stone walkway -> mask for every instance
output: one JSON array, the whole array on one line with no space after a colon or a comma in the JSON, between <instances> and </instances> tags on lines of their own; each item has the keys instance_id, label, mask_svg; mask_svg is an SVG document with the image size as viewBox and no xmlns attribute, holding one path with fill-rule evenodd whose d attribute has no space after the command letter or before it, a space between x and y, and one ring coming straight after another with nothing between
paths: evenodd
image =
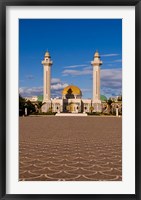
<instances>
[{"instance_id":1,"label":"stone walkway","mask_svg":"<svg viewBox=\"0 0 141 200\"><path fill-rule=\"evenodd\" d=\"M111 117L64 117L49 116L45 117L26 117L24 118L20 117L20 147L19 168L20 166L19 180L22 181L121 181L122 179L122 118Z\"/></svg>"}]
</instances>

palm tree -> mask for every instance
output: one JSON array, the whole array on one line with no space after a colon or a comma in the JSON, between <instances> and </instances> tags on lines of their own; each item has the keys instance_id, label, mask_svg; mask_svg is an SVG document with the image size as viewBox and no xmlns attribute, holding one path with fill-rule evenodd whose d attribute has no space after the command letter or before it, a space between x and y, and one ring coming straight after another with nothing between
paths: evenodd
<instances>
[{"instance_id":1,"label":"palm tree","mask_svg":"<svg viewBox=\"0 0 141 200\"><path fill-rule=\"evenodd\" d=\"M28 114L35 112L35 106L29 99L27 102L26 100L26 105L28 112Z\"/></svg>"},{"instance_id":2,"label":"palm tree","mask_svg":"<svg viewBox=\"0 0 141 200\"><path fill-rule=\"evenodd\" d=\"M108 110L110 114L112 106L111 104L114 102L110 99L107 100Z\"/></svg>"},{"instance_id":3,"label":"palm tree","mask_svg":"<svg viewBox=\"0 0 141 200\"><path fill-rule=\"evenodd\" d=\"M93 105L92 107L91 105L90 108L91 114L94 109Z\"/></svg>"},{"instance_id":4,"label":"palm tree","mask_svg":"<svg viewBox=\"0 0 141 200\"><path fill-rule=\"evenodd\" d=\"M36 103L37 109L38 107L38 112L41 113L41 110L42 106L46 103L44 102L39 101Z\"/></svg>"}]
</instances>

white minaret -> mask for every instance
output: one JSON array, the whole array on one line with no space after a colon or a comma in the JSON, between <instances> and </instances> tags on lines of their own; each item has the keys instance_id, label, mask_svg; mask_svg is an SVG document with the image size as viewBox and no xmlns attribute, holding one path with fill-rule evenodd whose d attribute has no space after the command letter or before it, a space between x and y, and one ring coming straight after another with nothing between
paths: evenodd
<instances>
[{"instance_id":1,"label":"white minaret","mask_svg":"<svg viewBox=\"0 0 141 200\"><path fill-rule=\"evenodd\" d=\"M93 66L93 97L92 102L95 104L94 107L96 111L100 111L101 108L100 107L98 104L101 104L100 95L100 65L102 65L102 60L101 62L99 54L96 50L96 53L94 55L94 59L95 60L91 61L91 65Z\"/></svg>"},{"instance_id":2,"label":"white minaret","mask_svg":"<svg viewBox=\"0 0 141 200\"><path fill-rule=\"evenodd\" d=\"M51 68L53 61L52 63L51 58L49 53L48 50L45 54L44 59L42 62L44 69L44 73L43 77L44 75L43 86L43 102L47 102L50 101L51 95L50 96L51 84Z\"/></svg>"}]
</instances>

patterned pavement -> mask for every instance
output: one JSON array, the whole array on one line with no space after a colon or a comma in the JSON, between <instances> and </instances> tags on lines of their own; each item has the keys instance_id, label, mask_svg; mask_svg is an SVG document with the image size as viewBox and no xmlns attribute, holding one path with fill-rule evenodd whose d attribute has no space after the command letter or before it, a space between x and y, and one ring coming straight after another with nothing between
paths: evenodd
<instances>
[{"instance_id":1,"label":"patterned pavement","mask_svg":"<svg viewBox=\"0 0 141 200\"><path fill-rule=\"evenodd\" d=\"M19 153L19 180L22 181L122 181L122 118L110 117L96 117L92 116L84 117L66 117L46 116L44 117L20 117L20 122L19 127L20 131L19 140L20 138Z\"/></svg>"}]
</instances>

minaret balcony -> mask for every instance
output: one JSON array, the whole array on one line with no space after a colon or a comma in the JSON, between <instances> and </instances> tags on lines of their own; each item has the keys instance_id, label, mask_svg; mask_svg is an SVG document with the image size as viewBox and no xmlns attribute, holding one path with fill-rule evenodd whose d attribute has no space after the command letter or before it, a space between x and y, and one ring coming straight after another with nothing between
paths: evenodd
<instances>
[{"instance_id":1,"label":"minaret balcony","mask_svg":"<svg viewBox=\"0 0 141 200\"><path fill-rule=\"evenodd\" d=\"M100 61L94 61L93 64L94 66L101 65L102 65L102 61L98 60Z\"/></svg>"},{"instance_id":2,"label":"minaret balcony","mask_svg":"<svg viewBox=\"0 0 141 200\"><path fill-rule=\"evenodd\" d=\"M53 63L54 62L50 61L43 60L42 63L44 65L52 65Z\"/></svg>"}]
</instances>

